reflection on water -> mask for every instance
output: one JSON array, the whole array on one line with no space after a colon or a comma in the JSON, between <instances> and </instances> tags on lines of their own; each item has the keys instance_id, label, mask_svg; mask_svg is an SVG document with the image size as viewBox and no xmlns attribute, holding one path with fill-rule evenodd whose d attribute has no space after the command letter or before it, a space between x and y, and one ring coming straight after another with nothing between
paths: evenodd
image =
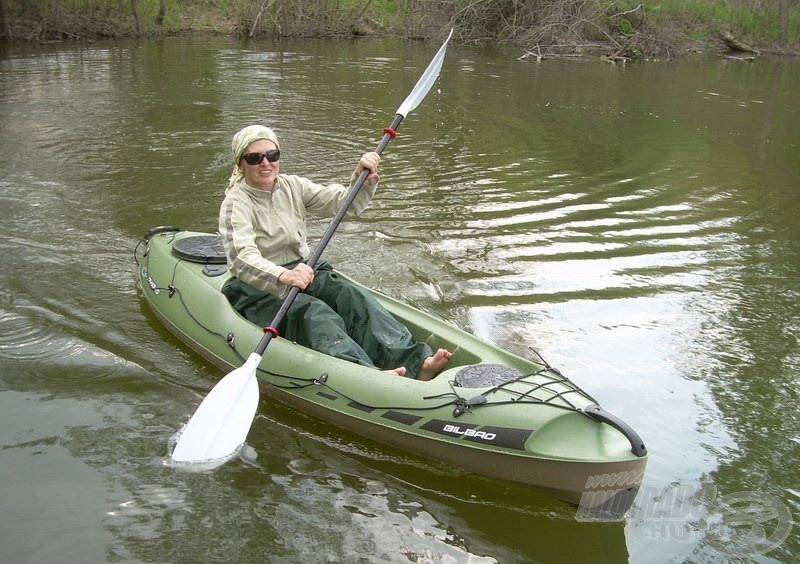
<instances>
[{"instance_id":1,"label":"reflection on water","mask_svg":"<svg viewBox=\"0 0 800 564\"><path fill-rule=\"evenodd\" d=\"M274 126L282 141L282 169L322 180L347 179L360 153L373 147L431 56L430 46L386 41L247 44L215 39L6 50L0 62L0 190L4 268L0 273L0 387L4 502L17 517L0 553L9 562L25 555L93 560L213 560L241 554L241 559L439 561L571 561L602 554L605 562L719 560L703 516L709 508L701 498L664 503L682 492L712 486L722 495L751 490L773 496L798 516L798 420L800 208L796 94L800 87L797 61L761 59L752 65L709 59L619 68L591 63L521 63L507 53L451 48L438 85L402 127L383 157L381 187L369 211L341 226L325 255L352 276L526 356L538 352L640 432L652 453L642 495L627 524L577 523L572 508L504 483L474 477L384 448L264 400L248 442L256 453L209 473L179 472L163 463L167 441L221 374L177 343L138 302L131 251L145 230L159 223L212 231L227 176L230 134L256 121ZM795 536L763 557L789 563L800 553ZM52 511L52 504L71 509L63 519ZM328 222L314 221L311 233L320 234Z\"/></svg>"}]
</instances>

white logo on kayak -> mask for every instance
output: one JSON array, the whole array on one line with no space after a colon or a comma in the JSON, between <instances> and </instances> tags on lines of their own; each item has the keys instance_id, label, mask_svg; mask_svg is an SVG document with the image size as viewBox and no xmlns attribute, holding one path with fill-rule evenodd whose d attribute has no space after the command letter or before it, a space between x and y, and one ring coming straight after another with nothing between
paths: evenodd
<instances>
[{"instance_id":1,"label":"white logo on kayak","mask_svg":"<svg viewBox=\"0 0 800 564\"><path fill-rule=\"evenodd\" d=\"M449 424L445 424L443 428L444 432L452 433L458 435L462 435L465 437L472 437L488 441L492 441L498 436L494 433L486 432L468 428L463 430L458 426Z\"/></svg>"},{"instance_id":2,"label":"white logo on kayak","mask_svg":"<svg viewBox=\"0 0 800 564\"><path fill-rule=\"evenodd\" d=\"M145 266L142 269L142 273L144 277L146 277L148 285L154 293L155 294L159 294L160 290L156 284L149 275Z\"/></svg>"}]
</instances>

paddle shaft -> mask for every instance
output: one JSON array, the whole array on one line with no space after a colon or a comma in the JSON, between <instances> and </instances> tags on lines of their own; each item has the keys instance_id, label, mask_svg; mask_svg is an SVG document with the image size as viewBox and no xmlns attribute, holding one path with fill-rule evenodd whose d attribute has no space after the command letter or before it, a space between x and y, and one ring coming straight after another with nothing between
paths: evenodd
<instances>
[{"instance_id":1,"label":"paddle shaft","mask_svg":"<svg viewBox=\"0 0 800 564\"><path fill-rule=\"evenodd\" d=\"M329 242L348 211L370 173L369 169L363 169L342 205L325 231L314 250L304 263L314 269ZM266 329L263 337L254 352L261 357L277 332L277 328L284 318L301 290L301 289L293 285L271 323L268 330ZM386 129L384 134L375 151L380 156L393 137L393 132L397 129L404 118L402 114L397 113L394 118L390 127Z\"/></svg>"},{"instance_id":2,"label":"paddle shaft","mask_svg":"<svg viewBox=\"0 0 800 564\"><path fill-rule=\"evenodd\" d=\"M273 338L278 336L277 328L283 320L301 290L292 286L270 326L264 328L265 333L257 347L244 364L227 375L211 390L185 426L172 454L172 460L179 462L203 462L216 461L217 466L233 456L245 440L256 414L259 398L258 380L255 374L264 352ZM420 103L432 87L438 76L444 59L447 44L452 34L453 29L408 96L397 110L391 126L384 130L384 136L375 151L380 155L394 135L396 129L407 115ZM317 246L305 263L314 268L337 228L348 211L370 173L366 168L359 175Z\"/></svg>"}]
</instances>

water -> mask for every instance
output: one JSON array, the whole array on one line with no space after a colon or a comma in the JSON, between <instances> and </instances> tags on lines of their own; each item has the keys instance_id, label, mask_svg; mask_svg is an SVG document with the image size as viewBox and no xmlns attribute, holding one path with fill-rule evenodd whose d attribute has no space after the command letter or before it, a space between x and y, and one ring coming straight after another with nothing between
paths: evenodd
<instances>
[{"instance_id":1,"label":"water","mask_svg":"<svg viewBox=\"0 0 800 564\"><path fill-rule=\"evenodd\" d=\"M435 46L391 41L254 43L244 45L219 38L79 46L5 47L0 62L0 249L5 260L0 279L0 558L4 561L274 561L559 562L590 558L608 562L713 562L746 555L765 562L796 562L800 546L791 522L800 510L798 395L800 312L800 112L800 61L762 58L752 64L709 57L623 68L593 62L518 62L512 53L451 46L436 88L403 124L383 157L381 189L366 215L341 226L325 256L354 277L524 355L535 349L643 435L651 454L643 491L625 523L580 523L573 508L507 483L480 478L376 444L264 399L249 439L248 454L212 472L184 472L166 465L167 442L222 374L178 343L142 305L137 291L132 250L146 230L159 223L212 231L229 171L228 154L231 134L252 121L273 125L282 140L282 169L324 181L347 178L360 153L373 147L434 53ZM725 514L764 522L724 528ZM743 492L755 492L748 509L741 507ZM327 222L317 221L311 231L321 235Z\"/></svg>"}]
</instances>

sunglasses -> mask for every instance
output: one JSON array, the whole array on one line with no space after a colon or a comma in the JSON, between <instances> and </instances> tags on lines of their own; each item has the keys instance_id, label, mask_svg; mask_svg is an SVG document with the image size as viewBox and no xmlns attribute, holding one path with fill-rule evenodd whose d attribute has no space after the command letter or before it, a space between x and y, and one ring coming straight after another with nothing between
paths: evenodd
<instances>
[{"instance_id":1,"label":"sunglasses","mask_svg":"<svg viewBox=\"0 0 800 564\"><path fill-rule=\"evenodd\" d=\"M259 165L265 157L269 163L273 163L279 161L280 157L280 149L274 149L263 153L256 152L244 154L242 158L244 159L247 164L254 165Z\"/></svg>"}]
</instances>

